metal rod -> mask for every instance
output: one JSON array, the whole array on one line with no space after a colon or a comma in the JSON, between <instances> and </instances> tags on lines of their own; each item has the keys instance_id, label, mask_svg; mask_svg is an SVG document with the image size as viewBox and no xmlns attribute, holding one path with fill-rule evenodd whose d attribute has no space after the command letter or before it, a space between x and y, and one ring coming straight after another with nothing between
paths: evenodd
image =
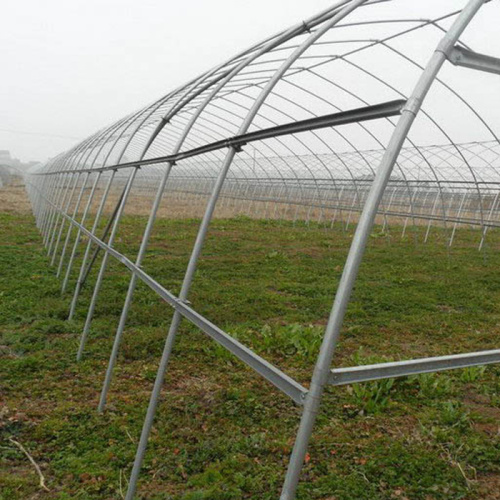
<instances>
[{"instance_id":1,"label":"metal rod","mask_svg":"<svg viewBox=\"0 0 500 500\"><path fill-rule=\"evenodd\" d=\"M125 325L136 285L137 275L133 274L130 282L125 301L120 318L111 353L107 368L98 406L98 411L103 413L106 402L107 396L111 382L112 375ZM157 192L146 228L142 239L141 244L136 261L136 266L140 266L144 257L162 197L168 178L172 168L172 163L168 163L167 167Z\"/></svg>"},{"instance_id":2,"label":"metal rod","mask_svg":"<svg viewBox=\"0 0 500 500\"><path fill-rule=\"evenodd\" d=\"M54 265L57 252L65 223L65 219L60 217L60 213L58 213L51 240L51 243L49 247L49 256L51 256L50 265ZM66 213L67 213L69 209L79 181L82 174L78 173L73 174L74 182L71 190L66 192L63 201L61 205L61 209ZM58 238L54 238L56 233ZM66 196L68 194L69 192L69 196Z\"/></svg>"},{"instance_id":3,"label":"metal rod","mask_svg":"<svg viewBox=\"0 0 500 500\"><path fill-rule=\"evenodd\" d=\"M78 229L70 256L70 257L61 289L61 293L64 294L66 289L71 272L74 260L81 237L81 233L80 229ZM98 173L96 176L83 213L83 214L79 224L84 225L88 214L93 202L96 190L102 175L102 173Z\"/></svg>"},{"instance_id":4,"label":"metal rod","mask_svg":"<svg viewBox=\"0 0 500 500\"><path fill-rule=\"evenodd\" d=\"M82 286L82 282L86 267L86 263L90 252L93 240L90 236L89 238L80 269L79 274L71 302L68 320L72 320L74 315L78 299ZM112 171L110 175L96 214L93 225L89 234L94 237L96 231L112 185L116 172L117 171ZM77 360L80 360L81 354L80 352L77 356Z\"/></svg>"},{"instance_id":5,"label":"metal rod","mask_svg":"<svg viewBox=\"0 0 500 500\"><path fill-rule=\"evenodd\" d=\"M190 150L160 157L89 169L80 169L80 172L90 171L94 172L150 165L169 162L175 162L233 146L238 149L246 144L271 138L330 127L400 115L406 100L398 99L370 106L366 106L350 110L290 123L239 135L210 143Z\"/></svg>"},{"instance_id":6,"label":"metal rod","mask_svg":"<svg viewBox=\"0 0 500 500\"><path fill-rule=\"evenodd\" d=\"M61 253L58 267L56 275L58 277L60 276L64 262L67 247L70 239L73 226L69 224L64 244ZM72 218L76 219L82 198L86 188L90 175L90 173L87 173L84 178L84 181L82 182L82 186L77 199L75 205Z\"/></svg>"},{"instance_id":7,"label":"metal rod","mask_svg":"<svg viewBox=\"0 0 500 500\"><path fill-rule=\"evenodd\" d=\"M459 46L455 46L450 52L448 58L452 64L463 67L495 74L500 75L500 59L471 51Z\"/></svg>"},{"instance_id":8,"label":"metal rod","mask_svg":"<svg viewBox=\"0 0 500 500\"><path fill-rule=\"evenodd\" d=\"M155 382L136 455L127 493L126 500L132 500L135 493L137 482L153 421L165 374L181 318L180 312L176 311L172 320L165 344ZM192 280L213 213L225 179L238 148L231 144L218 176L204 214L187 268L179 298L183 303L187 298ZM246 133L253 119L269 94L286 71L301 54L312 44L314 40L320 37L322 33L313 35L291 54L270 80L255 101L241 125L239 131L239 135ZM242 69L260 55L266 52L267 47L265 45L259 52L240 64L226 80L221 83L220 88ZM327 24L327 28L323 27L321 32L326 31L330 25L334 24L339 18L337 13ZM353 3L354 7L364 2L360 0ZM347 2L341 1L336 5L340 7ZM347 9L341 9L341 13Z\"/></svg>"},{"instance_id":9,"label":"metal rod","mask_svg":"<svg viewBox=\"0 0 500 500\"><path fill-rule=\"evenodd\" d=\"M403 361L334 369L330 372L329 384L337 386L383 379L401 377L412 375L483 365L498 363L500 362L500 349L496 350L484 351L462 354L418 359Z\"/></svg>"},{"instance_id":10,"label":"metal rod","mask_svg":"<svg viewBox=\"0 0 500 500\"><path fill-rule=\"evenodd\" d=\"M422 74L405 107L391 138L372 185L357 227L338 288L317 361L315 367L294 447L292 453L281 495L281 500L294 500L295 494L308 445L319 409L324 389L329 380L331 363L349 301L366 245L381 199L398 156L413 122L437 74L445 61L446 56L470 21L483 4L484 0L470 0L439 44Z\"/></svg>"},{"instance_id":11,"label":"metal rod","mask_svg":"<svg viewBox=\"0 0 500 500\"><path fill-rule=\"evenodd\" d=\"M120 196L110 216L102 233L101 240L105 241L110 231L120 209L122 205L125 194L126 193L128 184L126 184L120 195ZM81 286L84 285L97 259L98 255L100 251L100 247L98 245L95 249L91 258L85 269L81 282Z\"/></svg>"},{"instance_id":12,"label":"metal rod","mask_svg":"<svg viewBox=\"0 0 500 500\"><path fill-rule=\"evenodd\" d=\"M303 403L307 391L303 386L256 354L190 307L186 300L175 296L125 256L101 240L70 216L66 214L61 214L64 218L105 251L105 253L113 257L123 264L138 278L170 305L174 308L177 313L198 327L205 333L220 344L286 394L299 405Z\"/></svg>"},{"instance_id":13,"label":"metal rod","mask_svg":"<svg viewBox=\"0 0 500 500\"><path fill-rule=\"evenodd\" d=\"M86 343L99 293L107 266L109 256L109 252L105 252L94 288L85 323L80 339L79 349L78 350L77 359L80 360ZM112 247L118 228L119 223L124 210L127 199L138 170L140 167L134 168L129 177L127 183L123 198L118 210L109 239L108 244L111 248Z\"/></svg>"},{"instance_id":14,"label":"metal rod","mask_svg":"<svg viewBox=\"0 0 500 500\"><path fill-rule=\"evenodd\" d=\"M115 336L111 353L100 397L98 408L99 413L103 411L106 403L107 396L111 382L113 371L126 322L136 286L137 274L132 274L117 330ZM157 214L170 173L174 163L168 162L154 200L136 260L136 265L137 269L141 265L146 251ZM205 101L191 118L180 137L173 151L178 152L198 117L209 102L206 98ZM150 137L141 154L140 159L143 159L155 139L163 128L169 121L170 112L163 119ZM179 108L179 103L187 104L191 100L187 99L184 93L173 107L175 113ZM212 73L208 73L206 78L210 77Z\"/></svg>"}]
</instances>

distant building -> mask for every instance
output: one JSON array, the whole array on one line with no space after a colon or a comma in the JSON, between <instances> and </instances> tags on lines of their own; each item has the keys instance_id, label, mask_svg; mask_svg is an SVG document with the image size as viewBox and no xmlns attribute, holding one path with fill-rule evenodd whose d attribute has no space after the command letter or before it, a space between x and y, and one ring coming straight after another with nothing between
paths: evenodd
<instances>
[{"instance_id":1,"label":"distant building","mask_svg":"<svg viewBox=\"0 0 500 500\"><path fill-rule=\"evenodd\" d=\"M3 164L10 164L10 163L12 160L9 150L0 150L0 163Z\"/></svg>"},{"instance_id":2,"label":"distant building","mask_svg":"<svg viewBox=\"0 0 500 500\"><path fill-rule=\"evenodd\" d=\"M20 178L26 170L40 162L33 161L26 163L21 162L19 159L12 157L9 150L0 150L0 187L7 185L15 180Z\"/></svg>"},{"instance_id":3,"label":"distant building","mask_svg":"<svg viewBox=\"0 0 500 500\"><path fill-rule=\"evenodd\" d=\"M12 157L9 150L0 150L0 165L6 165L12 167L20 168L23 164L17 159Z\"/></svg>"}]
</instances>

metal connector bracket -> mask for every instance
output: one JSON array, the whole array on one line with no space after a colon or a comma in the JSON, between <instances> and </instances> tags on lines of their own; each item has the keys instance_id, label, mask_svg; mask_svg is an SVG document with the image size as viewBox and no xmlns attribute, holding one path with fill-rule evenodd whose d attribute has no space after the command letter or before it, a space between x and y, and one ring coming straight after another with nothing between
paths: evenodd
<instances>
[{"instance_id":1,"label":"metal connector bracket","mask_svg":"<svg viewBox=\"0 0 500 500\"><path fill-rule=\"evenodd\" d=\"M498 58L470 51L458 46L454 46L448 56L449 61L454 65L500 75L500 58Z\"/></svg>"}]
</instances>

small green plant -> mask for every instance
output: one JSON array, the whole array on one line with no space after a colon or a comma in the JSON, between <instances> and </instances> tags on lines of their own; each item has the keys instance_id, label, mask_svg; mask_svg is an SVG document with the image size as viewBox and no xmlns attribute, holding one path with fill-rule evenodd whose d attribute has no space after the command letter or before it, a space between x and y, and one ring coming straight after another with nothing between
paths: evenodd
<instances>
[{"instance_id":1,"label":"small green plant","mask_svg":"<svg viewBox=\"0 0 500 500\"><path fill-rule=\"evenodd\" d=\"M363 414L374 414L382 411L387 408L390 399L390 395L396 379L383 379L372 382L354 384L349 391L353 396L354 401L357 406L360 407Z\"/></svg>"},{"instance_id":2,"label":"small green plant","mask_svg":"<svg viewBox=\"0 0 500 500\"><path fill-rule=\"evenodd\" d=\"M433 399L442 397L450 394L452 390L452 381L447 375L432 373L425 373L410 377L406 380L408 385L416 387L420 398L427 399Z\"/></svg>"},{"instance_id":3,"label":"small green plant","mask_svg":"<svg viewBox=\"0 0 500 500\"><path fill-rule=\"evenodd\" d=\"M283 265L287 262L287 258L286 254L281 251L276 250L272 250L264 257L269 261L276 261L275 264Z\"/></svg>"},{"instance_id":4,"label":"small green plant","mask_svg":"<svg viewBox=\"0 0 500 500\"><path fill-rule=\"evenodd\" d=\"M472 366L462 369L460 375L460 380L465 383L470 383L475 382L483 377L486 370L486 366Z\"/></svg>"},{"instance_id":5,"label":"small green plant","mask_svg":"<svg viewBox=\"0 0 500 500\"><path fill-rule=\"evenodd\" d=\"M447 426L456 427L462 430L466 429L470 426L470 422L469 413L465 411L460 403L453 401L448 401L441 404L440 419L440 423Z\"/></svg>"},{"instance_id":6,"label":"small green plant","mask_svg":"<svg viewBox=\"0 0 500 500\"><path fill-rule=\"evenodd\" d=\"M260 347L266 352L282 355L297 356L310 360L316 357L320 347L323 338L324 328L311 325L305 326L298 324L292 324L273 328L266 324L260 331L261 342Z\"/></svg>"},{"instance_id":7,"label":"small green plant","mask_svg":"<svg viewBox=\"0 0 500 500\"><path fill-rule=\"evenodd\" d=\"M374 414L382 411L387 408L390 400L390 396L396 380L393 378L389 379L382 379L371 382L354 384L348 388L348 392L353 396L354 402L361 410L362 414ZM365 356L360 348L352 357L352 361L355 366L373 364L390 361L386 358L375 356Z\"/></svg>"},{"instance_id":8,"label":"small green plant","mask_svg":"<svg viewBox=\"0 0 500 500\"><path fill-rule=\"evenodd\" d=\"M374 229L370 235L371 238L375 239L386 238L388 235L388 233L382 229L376 229L375 231Z\"/></svg>"}]
</instances>

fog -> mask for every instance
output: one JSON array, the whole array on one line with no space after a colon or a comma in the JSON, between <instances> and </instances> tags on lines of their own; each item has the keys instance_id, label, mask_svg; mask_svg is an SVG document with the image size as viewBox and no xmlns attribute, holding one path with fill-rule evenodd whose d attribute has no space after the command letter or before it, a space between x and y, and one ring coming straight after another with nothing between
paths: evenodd
<instances>
[{"instance_id":1,"label":"fog","mask_svg":"<svg viewBox=\"0 0 500 500\"><path fill-rule=\"evenodd\" d=\"M66 149L96 130L165 94L170 90L248 46L331 5L333 0L257 0L247 1L213 0L209 1L195 0L180 2L169 0L43 0L27 0L16 2L3 2L0 36L0 62L2 70L0 81L0 149L9 149L12 155L25 161L46 159ZM420 0L429 4L429 16L437 4L452 10L463 6L466 0ZM500 44L498 44L488 54L500 56ZM477 36L493 35L476 28ZM413 2L409 0L404 8L410 13ZM390 3L381 7L387 12Z\"/></svg>"}]
</instances>

